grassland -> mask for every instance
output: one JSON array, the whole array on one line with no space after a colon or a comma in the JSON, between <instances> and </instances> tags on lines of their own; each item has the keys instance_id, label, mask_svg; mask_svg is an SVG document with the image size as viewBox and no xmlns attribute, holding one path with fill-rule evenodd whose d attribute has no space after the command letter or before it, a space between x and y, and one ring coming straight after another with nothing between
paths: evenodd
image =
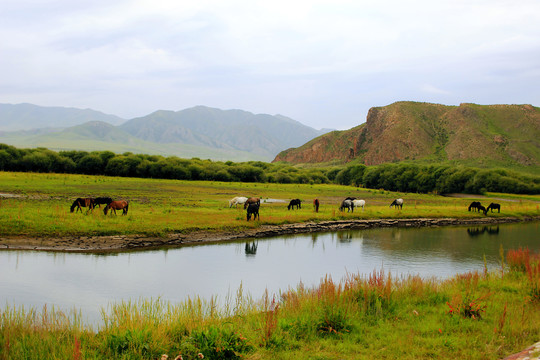
<instances>
[{"instance_id":1,"label":"grassland","mask_svg":"<svg viewBox=\"0 0 540 360\"><path fill-rule=\"evenodd\" d=\"M137 234L160 237L172 233L188 233L201 230L212 231L239 231L267 224L282 224L329 220L352 219L419 218L484 218L483 214L468 212L467 208L474 196L463 198L444 197L436 195L393 193L382 190L372 190L340 185L274 184L163 180L79 175L1 172L0 177L0 194L10 194L0 198L0 237L44 237L130 235ZM488 199L479 199L486 204L492 201L502 203L502 213L489 213L488 217L524 217L539 216L540 196L524 196L500 194L488 194ZM76 197L94 197L104 196L131 201L128 216L105 216L100 208L88 213L70 213L70 206ZM252 196L261 197L260 221L246 222L244 209L229 208L228 200L235 196ZM348 196L366 199L366 207L364 211L358 209L353 213L342 212L338 210L341 200ZM286 205L291 198L303 199L303 209L288 211ZM401 197L406 201L402 210L390 209L389 204L396 197ZM321 201L320 211L315 214L312 204L314 197Z\"/></svg>"}]
</instances>

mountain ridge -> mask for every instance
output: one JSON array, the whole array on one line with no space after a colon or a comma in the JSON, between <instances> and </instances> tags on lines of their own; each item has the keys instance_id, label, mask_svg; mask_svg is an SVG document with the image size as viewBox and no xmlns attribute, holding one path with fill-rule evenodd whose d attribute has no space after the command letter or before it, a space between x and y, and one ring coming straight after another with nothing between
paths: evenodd
<instances>
[{"instance_id":1,"label":"mountain ridge","mask_svg":"<svg viewBox=\"0 0 540 360\"><path fill-rule=\"evenodd\" d=\"M118 117L88 109L84 110L69 108L46 108L30 104L11 105L7 104L0 104L0 142L21 147L48 147L54 150L110 150L119 152L134 151L143 153L189 157L205 157L217 160L235 160L239 161L254 160L271 161L279 151L292 146L298 146L328 130L317 130L282 115L255 114L242 110L222 110L201 105L177 111L165 110L158 110L142 117L120 121ZM41 116L42 120L54 119L38 128L28 128L36 125ZM109 124L109 119L115 121L118 125ZM82 119L84 123L75 123ZM96 133L97 128L102 132Z\"/></svg>"},{"instance_id":2,"label":"mountain ridge","mask_svg":"<svg viewBox=\"0 0 540 360\"><path fill-rule=\"evenodd\" d=\"M448 161L483 167L494 164L527 167L540 165L540 109L530 105L481 105L464 103L457 106L403 101L380 107L374 107L369 110L365 123L348 130L331 132L320 136L297 148L287 149L276 156L274 162L283 161L295 164L332 162L345 163L355 160L367 165L404 161L443 162Z\"/></svg>"}]
</instances>

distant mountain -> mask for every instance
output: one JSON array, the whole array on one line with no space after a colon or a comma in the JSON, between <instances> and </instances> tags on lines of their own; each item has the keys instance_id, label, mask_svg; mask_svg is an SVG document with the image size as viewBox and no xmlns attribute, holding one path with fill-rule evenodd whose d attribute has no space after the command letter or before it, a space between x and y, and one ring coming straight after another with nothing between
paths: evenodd
<instances>
[{"instance_id":1,"label":"distant mountain","mask_svg":"<svg viewBox=\"0 0 540 360\"><path fill-rule=\"evenodd\" d=\"M370 108L366 123L345 131L334 131L316 138L297 148L289 149L278 154L274 161L283 161L294 163L348 162L354 160L369 165L401 161L446 162L478 166L496 166L538 167L540 163L540 108L529 105L488 105L462 104L458 106L448 106L436 104L412 102L398 102L387 106Z\"/></svg>"},{"instance_id":2,"label":"distant mountain","mask_svg":"<svg viewBox=\"0 0 540 360\"><path fill-rule=\"evenodd\" d=\"M223 110L200 106L176 112L170 111L158 111L144 117L133 119L120 126L121 129L138 138L159 143L180 143L226 149L232 149L250 152L271 160L278 152L291 146L298 146L323 133L284 116L279 115L255 114L240 110Z\"/></svg>"},{"instance_id":3,"label":"distant mountain","mask_svg":"<svg viewBox=\"0 0 540 360\"><path fill-rule=\"evenodd\" d=\"M0 104L0 131L9 131L28 130L44 128L63 128L78 125L90 121L101 121L116 125L122 124L126 120L117 116L105 114L101 112L88 109L82 109L59 107L45 107L29 104Z\"/></svg>"},{"instance_id":4,"label":"distant mountain","mask_svg":"<svg viewBox=\"0 0 540 360\"><path fill-rule=\"evenodd\" d=\"M0 142L20 147L45 147L55 150L110 150L116 152L127 152L170 155L188 158L195 157L223 160L243 161L254 160L271 161L279 151L294 146L298 146L328 130L318 131L289 118L279 115L255 114L240 110L223 110L200 106L176 112L170 111L158 111L146 116L126 121L121 125L115 126L101 119L111 117L117 124L120 118L89 110L84 110L61 108L44 108L29 104L13 105L0 105L0 137ZM29 128L27 124L40 124L40 128ZM18 128L25 130L13 131L1 131L1 130ZM78 119L91 119L77 124ZM61 125L69 123L77 125L67 127Z\"/></svg>"}]
</instances>

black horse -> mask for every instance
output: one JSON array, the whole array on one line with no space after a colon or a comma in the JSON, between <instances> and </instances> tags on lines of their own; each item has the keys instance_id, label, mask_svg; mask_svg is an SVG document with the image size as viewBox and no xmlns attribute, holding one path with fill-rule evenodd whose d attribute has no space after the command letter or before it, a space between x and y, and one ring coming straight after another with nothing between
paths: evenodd
<instances>
[{"instance_id":1,"label":"black horse","mask_svg":"<svg viewBox=\"0 0 540 360\"><path fill-rule=\"evenodd\" d=\"M500 208L501 208L500 204L496 203L490 203L490 204L486 209L485 213L487 214L487 213L490 209L492 213L494 209L498 210L498 213L500 213Z\"/></svg>"},{"instance_id":2,"label":"black horse","mask_svg":"<svg viewBox=\"0 0 540 360\"><path fill-rule=\"evenodd\" d=\"M471 209L474 211L479 211L479 207L481 207L482 206L480 202L476 201L474 201L469 205L468 210L469 211L471 211Z\"/></svg>"},{"instance_id":3,"label":"black horse","mask_svg":"<svg viewBox=\"0 0 540 360\"><path fill-rule=\"evenodd\" d=\"M314 199L313 203L315 210L315 212L319 213L318 212L320 203L318 199Z\"/></svg>"},{"instance_id":4,"label":"black horse","mask_svg":"<svg viewBox=\"0 0 540 360\"><path fill-rule=\"evenodd\" d=\"M87 212L92 210L95 206L94 199L92 198L77 198L73 203L70 208L70 212L73 213L76 207L78 209L75 211L81 211L82 214L82 207L88 207Z\"/></svg>"},{"instance_id":5,"label":"black horse","mask_svg":"<svg viewBox=\"0 0 540 360\"><path fill-rule=\"evenodd\" d=\"M113 201L112 198L108 197L98 197L94 199L94 206L96 206L97 205L100 209L100 205L103 204L107 205L111 203Z\"/></svg>"},{"instance_id":6,"label":"black horse","mask_svg":"<svg viewBox=\"0 0 540 360\"><path fill-rule=\"evenodd\" d=\"M300 209L301 207L301 200L299 199L292 199L289 204L288 206L288 210L294 209L295 205L297 209Z\"/></svg>"},{"instance_id":7,"label":"black horse","mask_svg":"<svg viewBox=\"0 0 540 360\"><path fill-rule=\"evenodd\" d=\"M254 220L258 220L259 218L259 210L260 204L258 203L252 203L247 206L247 221L250 221L252 214Z\"/></svg>"},{"instance_id":8,"label":"black horse","mask_svg":"<svg viewBox=\"0 0 540 360\"><path fill-rule=\"evenodd\" d=\"M487 213L487 211L485 207L481 205L479 205L478 207L477 205L478 212L484 212L484 215L488 214Z\"/></svg>"}]
</instances>

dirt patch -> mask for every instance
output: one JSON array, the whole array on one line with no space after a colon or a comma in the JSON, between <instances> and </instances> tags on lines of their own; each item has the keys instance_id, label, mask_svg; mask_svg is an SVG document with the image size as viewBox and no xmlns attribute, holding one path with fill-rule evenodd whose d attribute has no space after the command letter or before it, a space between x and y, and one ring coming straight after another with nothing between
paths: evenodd
<instances>
[{"instance_id":1,"label":"dirt patch","mask_svg":"<svg viewBox=\"0 0 540 360\"><path fill-rule=\"evenodd\" d=\"M515 223L525 221L539 221L540 217L517 218L506 217L502 218L481 218L461 219L449 218L393 219L359 220L348 220L313 222L278 225L262 225L256 228L237 231L195 231L187 234L179 233L170 234L164 237L152 237L141 235L93 236L78 236L54 238L46 237L37 237L33 238L22 236L0 238L0 250L26 250L80 252L117 252L131 250L138 250L166 247L173 247L197 244L265 237L288 234L334 231L353 229L364 229L382 227L420 227L458 225L469 225L474 226L484 224Z\"/></svg>"}]
</instances>

